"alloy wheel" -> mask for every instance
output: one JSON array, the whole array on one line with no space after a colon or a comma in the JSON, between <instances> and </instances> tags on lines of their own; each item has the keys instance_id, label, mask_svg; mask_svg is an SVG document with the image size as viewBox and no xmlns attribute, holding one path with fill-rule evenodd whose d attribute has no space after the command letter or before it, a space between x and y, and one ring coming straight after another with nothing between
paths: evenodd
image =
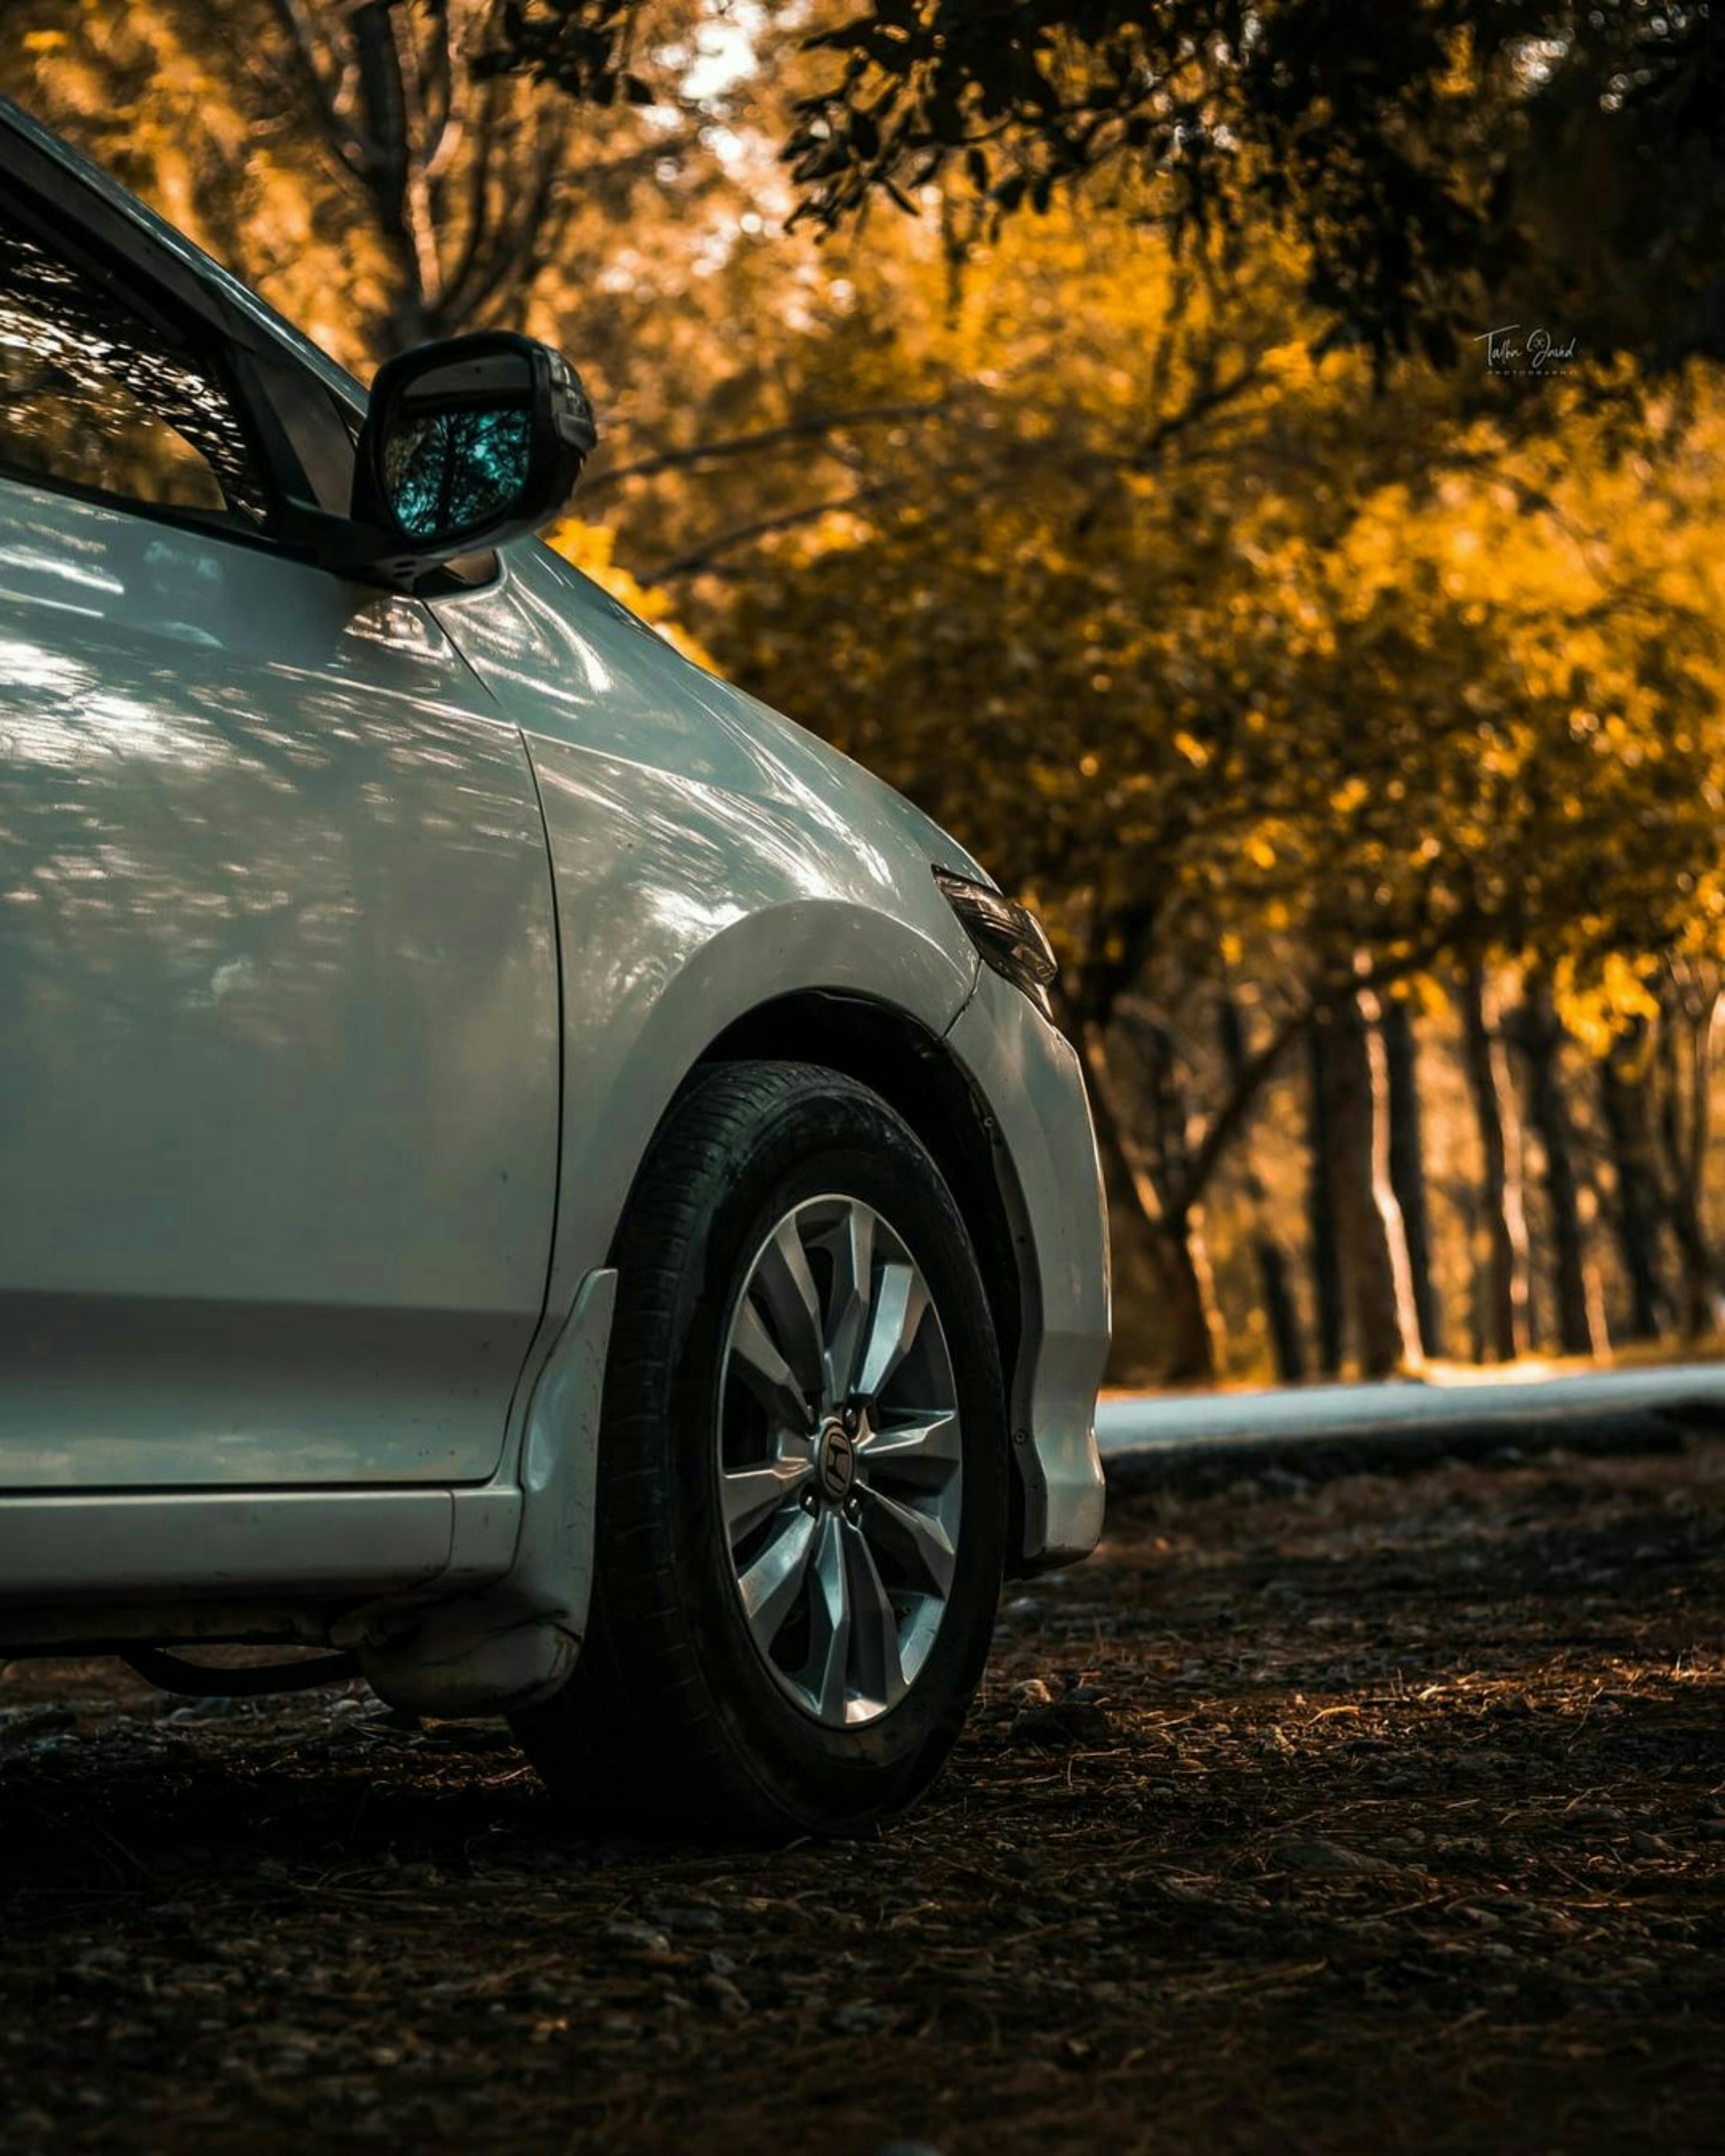
<instances>
[{"instance_id":1,"label":"alloy wheel","mask_svg":"<svg viewBox=\"0 0 1725 2156\"><path fill-rule=\"evenodd\" d=\"M780 1219L748 1265L727 1330L719 1373L718 1481L729 1562L752 1643L777 1682L803 1712L830 1727L854 1727L878 1719L903 1700L929 1656L952 1589L963 1502L963 1462L956 1389L945 1335L925 1276L902 1240L878 1211L854 1197L829 1194L803 1201Z\"/></svg>"}]
</instances>

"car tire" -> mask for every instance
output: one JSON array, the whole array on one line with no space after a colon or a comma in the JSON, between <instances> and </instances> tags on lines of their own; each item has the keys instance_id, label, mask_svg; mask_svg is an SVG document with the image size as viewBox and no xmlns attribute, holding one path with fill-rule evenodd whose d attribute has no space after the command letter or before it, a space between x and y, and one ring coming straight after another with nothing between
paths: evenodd
<instances>
[{"instance_id":1,"label":"car tire","mask_svg":"<svg viewBox=\"0 0 1725 2156\"><path fill-rule=\"evenodd\" d=\"M515 1731L545 1782L588 1830L756 1837L854 1834L907 1808L928 1787L957 1738L986 1661L1002 1576L1007 1510L1006 1419L999 1349L971 1240L935 1163L903 1118L864 1086L814 1064L750 1061L706 1067L674 1104L642 1164L613 1256L619 1282L605 1380L593 1597L583 1645L570 1681L550 1701L513 1717ZM857 1275L870 1288L867 1318L858 1317Z\"/></svg>"}]
</instances>

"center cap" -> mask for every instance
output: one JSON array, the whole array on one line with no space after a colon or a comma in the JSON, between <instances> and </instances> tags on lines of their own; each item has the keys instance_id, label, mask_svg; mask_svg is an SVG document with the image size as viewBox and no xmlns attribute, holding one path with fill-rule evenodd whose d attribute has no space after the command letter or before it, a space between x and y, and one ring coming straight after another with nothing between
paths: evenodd
<instances>
[{"instance_id":1,"label":"center cap","mask_svg":"<svg viewBox=\"0 0 1725 2156\"><path fill-rule=\"evenodd\" d=\"M830 1421L823 1427L819 1441L815 1460L818 1478L824 1495L832 1503L841 1503L850 1491L855 1477L855 1455L854 1442L838 1421Z\"/></svg>"}]
</instances>

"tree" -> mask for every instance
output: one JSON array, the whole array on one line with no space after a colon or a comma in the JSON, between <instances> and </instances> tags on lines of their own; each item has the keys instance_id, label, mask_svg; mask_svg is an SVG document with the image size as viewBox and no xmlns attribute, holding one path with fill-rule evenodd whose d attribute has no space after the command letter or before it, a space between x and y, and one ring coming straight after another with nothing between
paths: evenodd
<instances>
[{"instance_id":1,"label":"tree","mask_svg":"<svg viewBox=\"0 0 1725 2156\"><path fill-rule=\"evenodd\" d=\"M1651 1037L1646 1019L1639 1017L1599 1060L1597 1068L1602 1111L1610 1151L1613 1200L1610 1215L1630 1301L1626 1337L1650 1340L1671 1329L1675 1314L1670 1299L1663 1248L1663 1193L1660 1183L1647 1080Z\"/></svg>"},{"instance_id":2,"label":"tree","mask_svg":"<svg viewBox=\"0 0 1725 2156\"><path fill-rule=\"evenodd\" d=\"M1357 362L1306 360L1296 264L1269 246L1238 292L1191 281L1154 232L1096 231L1052 210L958 273L911 228L824 262L807 341L780 348L781 403L753 456L727 454L722 466L732 544L696 554L690 600L721 656L774 702L815 712L839 742L890 773L1047 910L1067 963L1066 1017L1099 1072L1122 997L1149 1003L1165 1054L1185 1058L1191 985L1295 944L1317 963L1276 977L1256 1059L1220 1086L1145 1084L1143 1101L1185 1097L1166 1135L1119 1121L1156 1195L1154 1234L1178 1233L1264 1080L1314 1009L1349 991L1357 947L1385 980L1498 939L1513 949L1537 934L1588 966L1619 942L1675 934L1691 904L1680 883L1712 859L1715 633L1673 564L1644 479L1609 477L1601 425L1578 419L1568 454L1497 441L1428 386L1370 403ZM697 445L674 479L678 522L698 518ZM651 474L640 482L649 521L668 521ZM811 451L834 477L813 483Z\"/></svg>"},{"instance_id":3,"label":"tree","mask_svg":"<svg viewBox=\"0 0 1725 2156\"><path fill-rule=\"evenodd\" d=\"M1725 1271L1710 1237L1706 1214L1707 1170L1712 1127L1713 1042L1722 997L1718 966L1676 952L1666 957L1656 985L1659 1014L1655 1038L1659 1085L1656 1132L1667 1214L1682 1274L1684 1331L1693 1339L1713 1333L1725 1322Z\"/></svg>"},{"instance_id":4,"label":"tree","mask_svg":"<svg viewBox=\"0 0 1725 2156\"><path fill-rule=\"evenodd\" d=\"M1412 352L1444 364L1491 325L1517 320L1583 326L1590 346L1669 365L1691 353L1725 354L1725 23L1702 0L1413 0L1388 9L1341 9L1323 0L1168 0L1151 9L1117 0L878 0L817 35L837 69L802 105L787 151L812 215L832 225L880 192L908 208L915 189L953 172L998 211L1047 207L1055 187L1120 164L1152 179L1172 232L1199 245L1253 214L1271 214L1297 234L1309 257L1309 290L1338 337L1363 343L1378 365Z\"/></svg>"},{"instance_id":5,"label":"tree","mask_svg":"<svg viewBox=\"0 0 1725 2156\"><path fill-rule=\"evenodd\" d=\"M578 265L619 255L649 226L671 255L680 255L673 207L686 216L686 245L697 244L716 167L667 81L665 105L647 112L625 97L579 104L497 66L499 18L491 1L146 0L119 10L95 0L22 0L18 32L0 80L362 373L403 346L468 329L582 313L581 360L605 378L622 376L608 325L619 314L619 295L578 280ZM667 38L696 11L665 1L660 18Z\"/></svg>"},{"instance_id":6,"label":"tree","mask_svg":"<svg viewBox=\"0 0 1725 2156\"><path fill-rule=\"evenodd\" d=\"M1363 345L1378 367L1410 352L1446 363L1502 315L1506 292L1548 324L1582 325L1594 350L1631 352L1660 367L1725 346L1725 159L1716 118L1725 100L1725 31L1704 0L1410 0L1397 8L1351 10L1317 0L1165 0L1149 8L1116 0L875 0L860 9L817 8L809 43L827 66L796 103L784 150L809 215L832 228L882 196L908 211L931 182L968 190L995 214L1048 207L1056 190L1117 169L1156 189L1157 211L1178 241L1204 245L1266 213L1297 236L1309 259L1309 289L1335 337ZM636 54L655 43L656 0L512 0L501 18L506 63L584 99L635 87Z\"/></svg>"},{"instance_id":7,"label":"tree","mask_svg":"<svg viewBox=\"0 0 1725 2156\"><path fill-rule=\"evenodd\" d=\"M1404 1226L1420 1341L1424 1354L1430 1358L1443 1354L1443 1330L1432 1265L1420 1084L1419 1044L1407 998L1399 995L1384 998L1381 1023L1386 1062L1389 1175Z\"/></svg>"},{"instance_id":8,"label":"tree","mask_svg":"<svg viewBox=\"0 0 1725 2156\"><path fill-rule=\"evenodd\" d=\"M1251 1233L1254 1263L1277 1378L1285 1383L1297 1382L1306 1375L1306 1356L1300 1318L1286 1257L1275 1231L1264 1183L1251 1157L1250 1132L1240 1142L1245 1162L1242 1178L1253 1218ZM1219 1031L1225 1069L1236 1089L1245 1082L1250 1065L1246 1032L1237 997L1224 987L1217 998Z\"/></svg>"},{"instance_id":9,"label":"tree","mask_svg":"<svg viewBox=\"0 0 1725 2156\"><path fill-rule=\"evenodd\" d=\"M1484 1159L1481 1197L1486 1246L1482 1291L1487 1355L1497 1361L1512 1361L1527 1353L1531 1342L1529 1248L1523 1199L1519 1120L1502 1034L1497 1024L1495 988L1480 966L1470 968L1463 985L1463 1017L1466 1066Z\"/></svg>"},{"instance_id":10,"label":"tree","mask_svg":"<svg viewBox=\"0 0 1725 2156\"><path fill-rule=\"evenodd\" d=\"M1327 1027L1315 1022L1307 1029L1307 1185L1306 1214L1317 1331L1317 1372L1332 1378L1340 1376L1344 1350L1344 1317L1339 1235L1332 1181L1328 1104L1332 1086Z\"/></svg>"},{"instance_id":11,"label":"tree","mask_svg":"<svg viewBox=\"0 0 1725 2156\"><path fill-rule=\"evenodd\" d=\"M1594 1194L1584 1190L1577 1161L1577 1144L1563 1060L1568 1037L1556 1012L1549 977L1537 968L1527 975L1514 1030L1529 1071L1528 1117L1543 1158L1543 1191L1553 1244L1553 1296L1558 1348L1564 1354L1597 1357L1609 1347L1599 1278L1588 1255L1587 1229Z\"/></svg>"},{"instance_id":12,"label":"tree","mask_svg":"<svg viewBox=\"0 0 1725 2156\"><path fill-rule=\"evenodd\" d=\"M1389 1114L1388 1075L1377 996L1363 989L1326 1016L1330 1038L1326 1053L1327 1169L1337 1220L1341 1277L1348 1332L1361 1375L1379 1377L1419 1368L1422 1355L1404 1224L1389 1170Z\"/></svg>"},{"instance_id":13,"label":"tree","mask_svg":"<svg viewBox=\"0 0 1725 2156\"><path fill-rule=\"evenodd\" d=\"M1103 1029L1091 1022L1079 1035L1106 1176L1118 1199L1128 1200L1122 1216L1146 1256L1156 1287L1158 1374L1167 1382L1209 1383L1219 1375L1220 1320L1204 1234L1203 1203L1169 1158L1170 1142L1186 1122L1179 1101L1172 1096L1179 1082L1166 1040L1153 1046L1148 1085L1137 1090L1137 1101L1150 1100L1149 1144L1137 1137Z\"/></svg>"},{"instance_id":14,"label":"tree","mask_svg":"<svg viewBox=\"0 0 1725 2156\"><path fill-rule=\"evenodd\" d=\"M516 311L557 251L568 222L573 178L567 167L575 126L573 106L531 97L485 68L489 9L465 0L411 11L396 0L362 0L349 8L316 8L310 0L270 0L270 9L291 65L301 120L309 121L324 162L379 244L388 266L370 331L373 346L390 352L488 322L499 306Z\"/></svg>"}]
</instances>

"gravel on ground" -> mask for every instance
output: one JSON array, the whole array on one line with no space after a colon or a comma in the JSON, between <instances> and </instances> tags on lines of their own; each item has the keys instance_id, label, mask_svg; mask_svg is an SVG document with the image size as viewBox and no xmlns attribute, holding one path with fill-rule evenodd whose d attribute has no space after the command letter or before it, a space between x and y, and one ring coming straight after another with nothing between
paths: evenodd
<instances>
[{"instance_id":1,"label":"gravel on ground","mask_svg":"<svg viewBox=\"0 0 1725 2156\"><path fill-rule=\"evenodd\" d=\"M1197 1491L1143 1486L1112 1504L1105 1546L1091 1563L1008 1591L984 1694L953 1763L921 1810L871 1841L768 1851L571 1841L500 1724L411 1723L360 1687L258 1701L169 1699L110 1662L14 1662L0 1681L0 2143L6 2150L326 2147L872 2153L897 2143L943 2151L1698 2149L1720 2146L1725 2091L1725 1442L1700 1435L1661 1453L1459 1461L1311 1482L1283 1466Z\"/></svg>"}]
</instances>

